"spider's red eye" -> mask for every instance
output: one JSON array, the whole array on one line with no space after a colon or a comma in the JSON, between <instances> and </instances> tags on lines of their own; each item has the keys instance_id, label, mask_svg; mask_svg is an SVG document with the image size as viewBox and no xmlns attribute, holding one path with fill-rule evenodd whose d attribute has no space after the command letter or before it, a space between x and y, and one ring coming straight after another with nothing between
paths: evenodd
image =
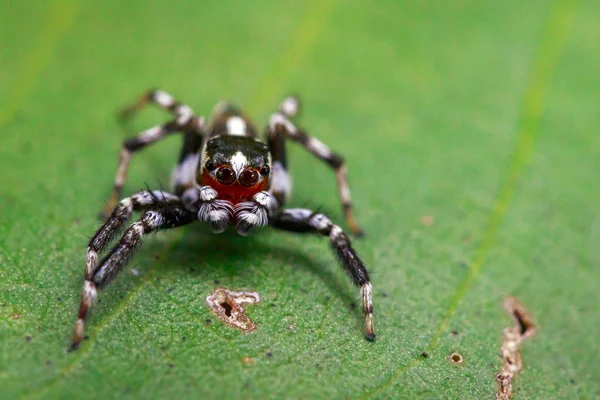
<instances>
[{"instance_id":1,"label":"spider's red eye","mask_svg":"<svg viewBox=\"0 0 600 400\"><path fill-rule=\"evenodd\" d=\"M205 165L206 170L208 170L210 172L214 171L216 169L216 165L211 161L210 160L206 162Z\"/></svg>"},{"instance_id":2,"label":"spider's red eye","mask_svg":"<svg viewBox=\"0 0 600 400\"><path fill-rule=\"evenodd\" d=\"M258 173L253 169L249 168L247 169L246 169L240 174L239 181L242 185L247 186L252 186L256 184L258 180Z\"/></svg>"},{"instance_id":3,"label":"spider's red eye","mask_svg":"<svg viewBox=\"0 0 600 400\"><path fill-rule=\"evenodd\" d=\"M236 177L234 171L230 168L225 166L220 168L219 169L216 174L216 177L219 182L226 185L232 184L235 181Z\"/></svg>"},{"instance_id":4,"label":"spider's red eye","mask_svg":"<svg viewBox=\"0 0 600 400\"><path fill-rule=\"evenodd\" d=\"M270 167L266 164L262 166L260 170L261 175L266 176L268 176L270 172Z\"/></svg>"}]
</instances>

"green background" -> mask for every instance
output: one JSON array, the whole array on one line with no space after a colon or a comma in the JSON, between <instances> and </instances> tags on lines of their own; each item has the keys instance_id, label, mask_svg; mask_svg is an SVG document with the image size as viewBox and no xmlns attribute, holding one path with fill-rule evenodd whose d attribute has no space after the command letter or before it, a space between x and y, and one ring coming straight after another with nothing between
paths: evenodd
<instances>
[{"instance_id":1,"label":"green background","mask_svg":"<svg viewBox=\"0 0 600 400\"><path fill-rule=\"evenodd\" d=\"M566 398L592 399L600 397L598 290L600 247L600 208L599 203L600 3L593 1L422 1L196 2L53 1L2 2L0 18L0 390L1 398L189 398L201 396L228 398L493 398L503 329L513 323L501 304L504 296L515 295L528 307L539 325L538 335L523 345L524 369L515 381L515 399ZM126 132L115 121L115 111L150 87L161 87L206 116L218 99L236 99L261 125L286 93L300 93L305 104L300 124L346 158L358 217L369 235L354 244L372 272L378 341L364 341L357 291L338 266L324 239L264 230L247 239L231 234L213 236L200 224L150 237L132 264L139 276L127 269L100 296L87 328L89 338L78 352L67 353L83 278L86 241L99 225L96 215L109 195L122 139L167 117L158 110L145 111ZM295 184L292 206L321 207L343 226L332 172L295 145L290 145L290 162ZM216 284L259 292L264 301L247 309L259 330L246 335L218 322L203 300ZM172 138L134 157L126 193L167 182L181 141ZM461 367L451 364L447 357L456 350L465 358ZM434 224L424 226L422 216L434 216Z\"/></svg>"}]
</instances>

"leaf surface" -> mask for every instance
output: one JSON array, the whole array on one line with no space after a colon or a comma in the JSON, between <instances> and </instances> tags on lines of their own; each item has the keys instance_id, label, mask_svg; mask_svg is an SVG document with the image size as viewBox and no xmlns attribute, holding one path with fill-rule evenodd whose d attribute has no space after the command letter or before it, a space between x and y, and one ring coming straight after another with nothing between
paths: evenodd
<instances>
[{"instance_id":1,"label":"leaf surface","mask_svg":"<svg viewBox=\"0 0 600 400\"><path fill-rule=\"evenodd\" d=\"M12 4L0 13L0 127L3 144L0 148L0 390L3 398L352 398L493 398L503 329L513 323L501 305L504 297L514 295L528 307L539 326L538 335L522 345L524 368L515 381L515 399L600 397L597 362L600 213L598 202L600 75L596 72L599 59L600 9L594 2L365 1L255 2L102 2L57 0ZM357 215L368 235L354 244L372 272L378 341L364 341L358 293L338 266L324 238L286 234L266 229L246 239L229 232L215 237L199 224L151 236L126 270L98 297L82 348L67 354L83 278L86 241L100 224L95 217L109 195L122 139L167 118L158 110L143 112L127 133L115 122L115 111L150 87L163 88L207 117L216 101L234 98L262 125L286 93L300 93L304 107L299 124L346 158ZM288 147L294 183L292 206L313 206L327 213L344 228L332 172L294 144ZM263 301L246 309L259 328L251 334L239 332L218 322L204 301L216 286L259 292ZM126 192L167 184L180 142L170 138L134 157ZM465 360L459 367L448 360L455 351Z\"/></svg>"}]
</instances>

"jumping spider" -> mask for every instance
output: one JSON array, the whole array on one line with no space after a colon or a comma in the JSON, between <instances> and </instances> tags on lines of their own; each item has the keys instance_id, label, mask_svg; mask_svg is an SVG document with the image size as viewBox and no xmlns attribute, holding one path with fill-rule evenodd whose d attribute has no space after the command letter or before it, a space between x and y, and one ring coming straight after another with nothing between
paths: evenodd
<instances>
[{"instance_id":1,"label":"jumping spider","mask_svg":"<svg viewBox=\"0 0 600 400\"><path fill-rule=\"evenodd\" d=\"M174 119L141 132L137 137L126 139L123 144L112 197L104 212L107 219L90 240L87 249L85 280L71 348L76 349L84 336L84 324L99 289L107 285L127 264L135 250L141 246L143 237L154 231L179 227L199 220L208 223L214 233L221 233L231 222L240 235L250 235L255 228L269 225L277 229L305 233L316 233L329 237L331 245L342 266L360 288L365 321L364 328L367 340L374 340L372 289L367 270L353 248L347 235L324 214L303 208L283 209L291 190L291 182L287 170L285 140L290 139L299 143L308 151L334 169L345 218L352 232L358 235L362 232L353 215L345 165L342 158L317 139L308 135L291 121L299 109L299 100L289 96L282 103L278 111L271 115L266 131L265 142L258 139L256 130L248 118L234 105L220 102L214 109L211 122L207 125L203 117L195 116L191 108L176 101L171 95L159 90L150 90L134 104L123 111L122 117L127 119L149 102L172 113ZM141 191L119 202L132 154L174 133L183 133L183 146L172 177L173 194L158 190ZM103 251L134 211L142 212L141 218L127 228L116 245L99 261L98 254Z\"/></svg>"}]
</instances>

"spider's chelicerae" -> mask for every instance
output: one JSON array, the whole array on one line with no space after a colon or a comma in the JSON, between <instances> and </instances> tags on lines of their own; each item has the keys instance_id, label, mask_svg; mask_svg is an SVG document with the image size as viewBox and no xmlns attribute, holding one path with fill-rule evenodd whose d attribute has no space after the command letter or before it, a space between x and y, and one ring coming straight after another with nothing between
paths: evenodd
<instances>
[{"instance_id":1,"label":"spider's chelicerae","mask_svg":"<svg viewBox=\"0 0 600 400\"><path fill-rule=\"evenodd\" d=\"M317 233L327 237L342 266L360 288L365 321L364 326L366 339L374 340L372 289L366 268L353 248L347 235L324 214L303 208L283 208L290 195L291 183L287 170L285 140L290 139L299 143L312 154L326 163L334 170L345 217L352 232L357 235L362 232L353 215L345 165L343 159L318 140L308 135L291 121L299 109L299 101L293 97L287 97L269 119L265 141L260 140L252 123L236 106L221 102L215 107L210 123L206 124L205 119L195 115L189 107L178 102L170 95L162 91L152 90L143 95L136 103L124 110L122 117L129 118L147 103L153 103L174 115L172 120L142 132L136 137L125 140L121 152L112 198L105 212L108 218L88 243L85 278L79 312L74 331L72 348L76 348L81 342L84 335L84 324L99 289L108 284L127 263L146 235L157 230L175 228L199 221L209 224L214 233L223 232L229 224L233 225L239 234L247 236L256 228L269 225L277 229L303 233ZM132 154L174 133L183 133L183 146L172 177L172 193L156 190L142 191L119 201ZM98 254L103 251L135 210L142 213L141 218L127 228L116 245L98 261Z\"/></svg>"}]
</instances>

